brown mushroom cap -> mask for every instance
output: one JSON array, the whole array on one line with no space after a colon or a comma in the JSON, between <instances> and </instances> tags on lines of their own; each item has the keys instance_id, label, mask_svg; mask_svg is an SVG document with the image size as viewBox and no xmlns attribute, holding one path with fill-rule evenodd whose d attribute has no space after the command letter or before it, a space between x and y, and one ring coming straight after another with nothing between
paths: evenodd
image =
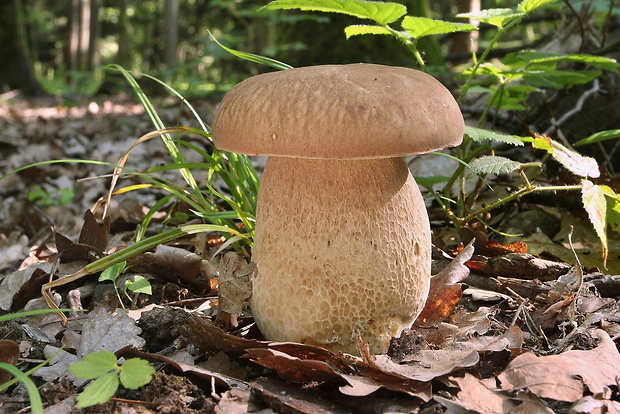
<instances>
[{"instance_id":1,"label":"brown mushroom cap","mask_svg":"<svg viewBox=\"0 0 620 414\"><path fill-rule=\"evenodd\" d=\"M235 86L223 99L213 123L213 136L218 149L254 155L267 155L327 159L362 159L391 157L423 153L460 144L462 139L464 122L459 107L448 89L430 75L413 69L369 64L349 64L306 67L264 74L249 78Z\"/></svg>"}]
</instances>

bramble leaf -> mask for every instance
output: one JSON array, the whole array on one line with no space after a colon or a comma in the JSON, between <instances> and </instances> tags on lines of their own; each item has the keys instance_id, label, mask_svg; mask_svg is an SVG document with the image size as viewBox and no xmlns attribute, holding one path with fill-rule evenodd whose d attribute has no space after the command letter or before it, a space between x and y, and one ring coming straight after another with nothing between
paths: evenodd
<instances>
[{"instance_id":1,"label":"bramble leaf","mask_svg":"<svg viewBox=\"0 0 620 414\"><path fill-rule=\"evenodd\" d=\"M501 28L506 24L512 19L520 16L524 14L523 12L515 12L514 10L505 8L496 8L492 9L486 9L479 12L471 13L465 13L459 14L455 17L464 18L472 18L484 23L485 23Z\"/></svg>"},{"instance_id":2,"label":"bramble leaf","mask_svg":"<svg viewBox=\"0 0 620 414\"><path fill-rule=\"evenodd\" d=\"M607 213L607 202L605 193L601 187L588 180L582 180L582 199L584 207L588 214L590 222L591 222L601 242L603 261L605 264L607 257L608 247L606 231L606 227L607 221L606 217Z\"/></svg>"},{"instance_id":3,"label":"bramble leaf","mask_svg":"<svg viewBox=\"0 0 620 414\"><path fill-rule=\"evenodd\" d=\"M523 146L524 144L521 138L517 136L504 134L489 130L479 128L475 128L470 126L465 126L465 134L475 141L478 142L488 139L509 144L516 146Z\"/></svg>"},{"instance_id":4,"label":"bramble leaf","mask_svg":"<svg viewBox=\"0 0 620 414\"><path fill-rule=\"evenodd\" d=\"M371 19L381 25L385 25L395 21L406 14L407 10L405 6L399 3L358 0L275 0L263 7L266 9L296 9L304 11L312 11L329 12L345 14L364 19Z\"/></svg>"},{"instance_id":5,"label":"bramble leaf","mask_svg":"<svg viewBox=\"0 0 620 414\"><path fill-rule=\"evenodd\" d=\"M352 25L344 28L345 34L347 39L353 36L358 35L370 34L381 35L388 35L392 33L385 28L381 26L367 25Z\"/></svg>"},{"instance_id":6,"label":"bramble leaf","mask_svg":"<svg viewBox=\"0 0 620 414\"><path fill-rule=\"evenodd\" d=\"M500 174L504 174L520 169L521 163L499 156L483 156L470 162L471 174L492 174L496 175Z\"/></svg>"},{"instance_id":7,"label":"bramble leaf","mask_svg":"<svg viewBox=\"0 0 620 414\"><path fill-rule=\"evenodd\" d=\"M558 0L523 0L518 6L518 10L525 12L530 12L544 6Z\"/></svg>"},{"instance_id":8,"label":"bramble leaf","mask_svg":"<svg viewBox=\"0 0 620 414\"><path fill-rule=\"evenodd\" d=\"M599 166L596 160L590 157L584 156L545 136L538 135L534 138L524 138L524 141L531 142L533 147L547 151L555 160L559 162L572 173L581 177L589 177L596 178L600 176Z\"/></svg>"},{"instance_id":9,"label":"bramble leaf","mask_svg":"<svg viewBox=\"0 0 620 414\"><path fill-rule=\"evenodd\" d=\"M410 35L415 38L420 38L425 36L451 33L456 32L474 31L478 29L471 24L450 22L421 17L405 16L402 23L402 28Z\"/></svg>"}]
</instances>

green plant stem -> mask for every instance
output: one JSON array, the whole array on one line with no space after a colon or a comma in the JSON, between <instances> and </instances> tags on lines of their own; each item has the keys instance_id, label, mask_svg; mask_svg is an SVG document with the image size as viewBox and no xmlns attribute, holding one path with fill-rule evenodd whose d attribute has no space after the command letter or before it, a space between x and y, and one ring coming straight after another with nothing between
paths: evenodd
<instances>
[{"instance_id":1,"label":"green plant stem","mask_svg":"<svg viewBox=\"0 0 620 414\"><path fill-rule=\"evenodd\" d=\"M457 103L460 104L466 95L471 86L474 77L475 77L480 66L485 62L488 55L494 48L496 44L503 35L512 27L520 22L524 18L526 14L524 13L513 20L504 26L500 28L492 39L487 47L479 58L475 59L475 63L465 83L461 89L460 95L457 100Z\"/></svg>"},{"instance_id":2,"label":"green plant stem","mask_svg":"<svg viewBox=\"0 0 620 414\"><path fill-rule=\"evenodd\" d=\"M536 192L557 191L564 191L579 190L583 187L581 185L561 186L534 186L528 183L529 184L508 196L474 212L462 218L456 218L456 219L460 227L466 224L476 217L503 205L509 202L520 198L528 194Z\"/></svg>"}]
</instances>

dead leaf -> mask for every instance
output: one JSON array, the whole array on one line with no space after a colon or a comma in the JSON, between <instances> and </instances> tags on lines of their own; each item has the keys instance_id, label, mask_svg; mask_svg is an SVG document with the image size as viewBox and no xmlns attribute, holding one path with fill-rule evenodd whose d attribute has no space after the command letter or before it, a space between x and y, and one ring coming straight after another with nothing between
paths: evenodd
<instances>
[{"instance_id":1,"label":"dead leaf","mask_svg":"<svg viewBox=\"0 0 620 414\"><path fill-rule=\"evenodd\" d=\"M76 354L72 354L60 348L48 345L44 349L44 355L48 358L52 357L50 365L39 369L33 375L41 377L47 381L52 381L67 374L67 367L88 353L103 350L114 352L128 345L132 345L138 348L144 346L145 340L138 336L141 331L136 325L134 319L130 318L125 310L119 310L112 315L103 307L98 307L88 314L88 319L84 324L80 335L71 333L72 343L63 345L76 350ZM77 380L76 385L84 382Z\"/></svg>"},{"instance_id":2,"label":"dead leaf","mask_svg":"<svg viewBox=\"0 0 620 414\"><path fill-rule=\"evenodd\" d=\"M418 326L429 326L434 325L446 319L450 314L454 307L461 297L461 287L459 283L465 279L469 273L469 269L463 264L472 257L474 249L472 241L457 255L449 265L431 279L430 290L425 306L413 325Z\"/></svg>"},{"instance_id":3,"label":"dead leaf","mask_svg":"<svg viewBox=\"0 0 620 414\"><path fill-rule=\"evenodd\" d=\"M232 327L237 327L236 315L241 313L246 302L252 293L251 278L251 274L256 271L256 265L253 263L248 263L235 252L228 252L222 258L220 263L218 293L218 313L216 322L225 326ZM228 323L223 322L228 320Z\"/></svg>"},{"instance_id":4,"label":"dead leaf","mask_svg":"<svg viewBox=\"0 0 620 414\"><path fill-rule=\"evenodd\" d=\"M504 255L492 257L487 260L473 260L466 263L469 268L490 276L504 276L514 278L549 280L555 280L570 269L570 265L560 262L542 259L530 254L524 253L510 253Z\"/></svg>"},{"instance_id":5,"label":"dead leaf","mask_svg":"<svg viewBox=\"0 0 620 414\"><path fill-rule=\"evenodd\" d=\"M0 362L11 365L15 366L17 364L20 353L19 345L15 342L11 340L3 339L0 342ZM0 384L4 383L10 379L12 375L7 371L0 368Z\"/></svg>"},{"instance_id":6,"label":"dead leaf","mask_svg":"<svg viewBox=\"0 0 620 414\"><path fill-rule=\"evenodd\" d=\"M586 387L595 395L603 392L610 387L617 385L620 362L620 355L613 341L605 331L595 330L590 333L599 342L598 347L587 351L573 350L557 355L537 356L532 352L528 352L517 357L511 362L503 373L498 376L504 390L510 390L527 388L539 397L571 402L579 400L583 395Z\"/></svg>"},{"instance_id":7,"label":"dead leaf","mask_svg":"<svg viewBox=\"0 0 620 414\"><path fill-rule=\"evenodd\" d=\"M510 413L516 406L508 397L499 393L495 392L490 389L480 380L470 374L466 374L462 377L451 377L450 380L455 383L460 389L456 397L452 400L436 396L433 398L450 410L451 408L455 412L472 412L483 414Z\"/></svg>"},{"instance_id":8,"label":"dead leaf","mask_svg":"<svg viewBox=\"0 0 620 414\"><path fill-rule=\"evenodd\" d=\"M148 252L128 260L128 264L131 271L148 273L166 281L192 286L198 292L205 293L210 290L210 285L208 280L204 280L200 279L203 259L199 256L182 248L173 247L164 245L157 245L155 252Z\"/></svg>"}]
</instances>

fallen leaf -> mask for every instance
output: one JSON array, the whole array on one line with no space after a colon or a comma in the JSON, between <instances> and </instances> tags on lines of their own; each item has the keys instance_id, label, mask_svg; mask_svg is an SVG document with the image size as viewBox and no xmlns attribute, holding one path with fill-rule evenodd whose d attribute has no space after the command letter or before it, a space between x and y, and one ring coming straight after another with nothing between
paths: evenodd
<instances>
[{"instance_id":1,"label":"fallen leaf","mask_svg":"<svg viewBox=\"0 0 620 414\"><path fill-rule=\"evenodd\" d=\"M586 386L592 394L602 393L608 388L617 385L620 355L613 341L605 331L595 330L590 333L598 342L598 347L588 351L578 350L571 350L558 355L538 356L531 352L524 353L513 360L502 374L498 376L504 390L510 390L527 388L539 397L571 402L579 400L583 396Z\"/></svg>"},{"instance_id":2,"label":"fallen leaf","mask_svg":"<svg viewBox=\"0 0 620 414\"><path fill-rule=\"evenodd\" d=\"M11 365L15 366L17 364L20 353L19 345L15 342L11 340L3 339L0 342L0 362ZM7 381L11 378L11 374L7 371L0 368L0 384L1 384Z\"/></svg>"},{"instance_id":3,"label":"fallen leaf","mask_svg":"<svg viewBox=\"0 0 620 414\"><path fill-rule=\"evenodd\" d=\"M461 298L461 287L459 282L463 281L469 274L469 269L463 264L470 259L474 251L473 240L457 255L449 265L436 275L432 276L429 293L425 306L413 325L418 326L431 326L443 321L449 316L455 306Z\"/></svg>"}]
</instances>

